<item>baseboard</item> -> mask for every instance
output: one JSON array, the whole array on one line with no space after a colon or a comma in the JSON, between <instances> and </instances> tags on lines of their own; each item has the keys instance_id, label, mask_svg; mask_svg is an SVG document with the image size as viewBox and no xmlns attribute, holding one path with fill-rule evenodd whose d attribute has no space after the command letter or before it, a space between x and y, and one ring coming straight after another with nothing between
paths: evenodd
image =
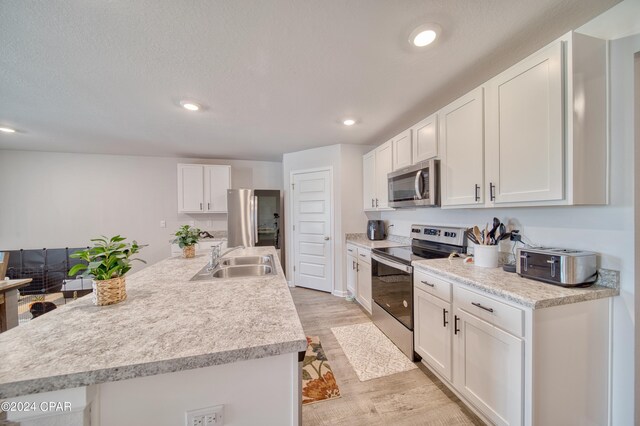
<instances>
[{"instance_id":1,"label":"baseboard","mask_svg":"<svg viewBox=\"0 0 640 426\"><path fill-rule=\"evenodd\" d=\"M288 286L291 287L295 287L295 284L291 281L287 281Z\"/></svg>"},{"instance_id":2,"label":"baseboard","mask_svg":"<svg viewBox=\"0 0 640 426\"><path fill-rule=\"evenodd\" d=\"M347 291L337 290L333 290L332 293L332 295L343 298L347 296L348 292Z\"/></svg>"}]
</instances>

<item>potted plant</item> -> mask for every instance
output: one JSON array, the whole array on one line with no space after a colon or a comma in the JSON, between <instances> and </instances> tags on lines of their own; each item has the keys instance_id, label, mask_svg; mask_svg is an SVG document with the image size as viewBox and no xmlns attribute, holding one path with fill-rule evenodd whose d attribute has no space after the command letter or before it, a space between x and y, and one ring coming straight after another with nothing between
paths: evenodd
<instances>
[{"instance_id":1,"label":"potted plant","mask_svg":"<svg viewBox=\"0 0 640 426\"><path fill-rule=\"evenodd\" d=\"M71 254L70 257L84 260L88 264L77 264L70 269L69 275L74 276L81 270L85 270L82 276L93 276L93 298L94 304L100 306L118 303L126 299L125 275L131 268L131 262L136 260L146 263L143 259L131 257L147 245L138 245L135 240L130 244L124 242L125 238L118 235L111 238L104 237L91 240L95 246Z\"/></svg>"},{"instance_id":2,"label":"potted plant","mask_svg":"<svg viewBox=\"0 0 640 426\"><path fill-rule=\"evenodd\" d=\"M176 238L171 242L178 244L183 251L183 256L186 258L193 258L195 255L195 244L200 240L200 234L201 230L197 228L185 225L180 227L176 233L174 234Z\"/></svg>"}]
</instances>

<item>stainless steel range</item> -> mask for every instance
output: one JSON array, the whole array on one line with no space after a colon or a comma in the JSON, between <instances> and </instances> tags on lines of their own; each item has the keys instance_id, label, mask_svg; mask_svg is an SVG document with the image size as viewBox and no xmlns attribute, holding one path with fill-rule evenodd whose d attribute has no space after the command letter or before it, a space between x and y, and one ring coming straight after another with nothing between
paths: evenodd
<instances>
[{"instance_id":1,"label":"stainless steel range","mask_svg":"<svg viewBox=\"0 0 640 426\"><path fill-rule=\"evenodd\" d=\"M446 258L453 252L466 253L464 228L454 228L424 225L412 225L412 242L411 246L385 248L376 248L372 250L372 294L373 298L372 315L374 324L393 341L396 346L412 360L417 359L413 347L413 274L412 261L425 259Z\"/></svg>"}]
</instances>

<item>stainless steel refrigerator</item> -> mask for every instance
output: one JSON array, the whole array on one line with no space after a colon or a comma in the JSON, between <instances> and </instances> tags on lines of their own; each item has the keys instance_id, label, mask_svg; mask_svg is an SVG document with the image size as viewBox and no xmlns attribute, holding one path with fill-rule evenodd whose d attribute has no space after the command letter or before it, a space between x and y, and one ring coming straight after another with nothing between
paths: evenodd
<instances>
[{"instance_id":1,"label":"stainless steel refrigerator","mask_svg":"<svg viewBox=\"0 0 640 426\"><path fill-rule=\"evenodd\" d=\"M258 246L273 246L280 250L279 254L280 260L284 259L284 240L281 226L283 219L283 204L280 190L230 189L227 193L228 209L228 247L241 246L249 247Z\"/></svg>"}]
</instances>

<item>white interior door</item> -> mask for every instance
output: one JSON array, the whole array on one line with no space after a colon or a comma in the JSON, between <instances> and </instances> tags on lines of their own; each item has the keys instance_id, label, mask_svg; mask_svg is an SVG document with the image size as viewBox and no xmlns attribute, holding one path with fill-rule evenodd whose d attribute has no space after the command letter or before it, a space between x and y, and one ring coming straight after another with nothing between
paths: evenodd
<instances>
[{"instance_id":1,"label":"white interior door","mask_svg":"<svg viewBox=\"0 0 640 426\"><path fill-rule=\"evenodd\" d=\"M325 170L316 172L302 173L293 173L292 178L293 235L294 245L293 255L294 259L294 285L329 292L333 289L333 250L331 204L331 171Z\"/></svg>"}]
</instances>

